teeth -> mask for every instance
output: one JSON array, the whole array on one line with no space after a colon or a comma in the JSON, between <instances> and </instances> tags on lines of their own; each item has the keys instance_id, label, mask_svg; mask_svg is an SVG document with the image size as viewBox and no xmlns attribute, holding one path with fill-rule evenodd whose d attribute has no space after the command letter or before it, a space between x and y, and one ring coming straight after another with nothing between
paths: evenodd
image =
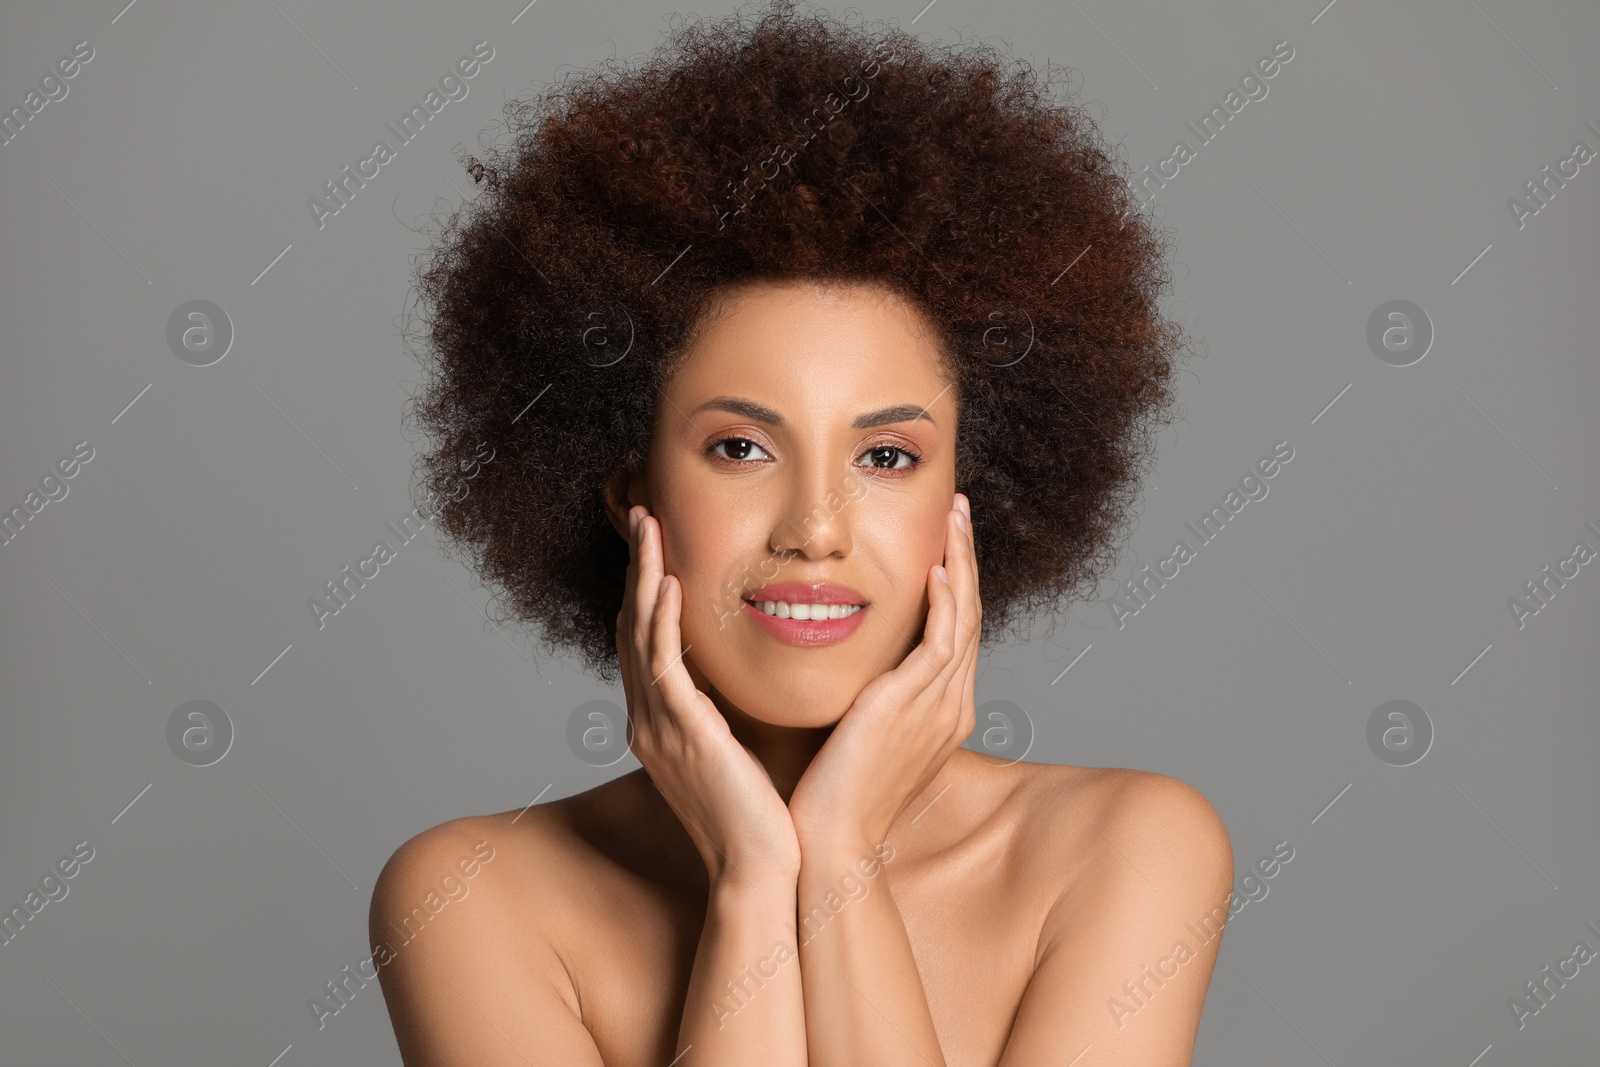
<instances>
[{"instance_id":1,"label":"teeth","mask_svg":"<svg viewBox=\"0 0 1600 1067\"><path fill-rule=\"evenodd\" d=\"M781 618L801 620L817 620L845 618L861 610L862 605L816 604L766 600L752 602L766 614Z\"/></svg>"}]
</instances>

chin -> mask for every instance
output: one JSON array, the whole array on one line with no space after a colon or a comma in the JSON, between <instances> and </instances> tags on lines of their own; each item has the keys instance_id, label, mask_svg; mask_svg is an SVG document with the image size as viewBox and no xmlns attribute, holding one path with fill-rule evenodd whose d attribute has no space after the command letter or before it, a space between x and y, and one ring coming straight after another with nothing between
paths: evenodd
<instances>
[{"instance_id":1,"label":"chin","mask_svg":"<svg viewBox=\"0 0 1600 1067\"><path fill-rule=\"evenodd\" d=\"M841 672L818 665L814 668L796 672L776 668L770 657L745 657L725 648L719 650L716 658L703 669L698 661L686 666L697 687L713 699L730 704L752 720L771 726L791 728L827 728L835 725L844 715L861 689L861 685L841 684Z\"/></svg>"},{"instance_id":2,"label":"chin","mask_svg":"<svg viewBox=\"0 0 1600 1067\"><path fill-rule=\"evenodd\" d=\"M792 728L827 728L837 724L869 681L898 665L906 653L901 637L885 627L865 625L839 644L821 647L793 647L772 639L754 620L729 618L725 627L693 635L685 631L683 640L695 650L685 657L688 673L703 693L731 705L751 719L768 725Z\"/></svg>"}]
</instances>

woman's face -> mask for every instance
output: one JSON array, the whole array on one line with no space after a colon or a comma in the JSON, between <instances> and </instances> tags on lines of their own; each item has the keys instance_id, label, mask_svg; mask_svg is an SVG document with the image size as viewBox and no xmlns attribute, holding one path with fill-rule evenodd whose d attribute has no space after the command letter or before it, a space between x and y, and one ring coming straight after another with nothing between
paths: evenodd
<instances>
[{"instance_id":1,"label":"woman's face","mask_svg":"<svg viewBox=\"0 0 1600 1067\"><path fill-rule=\"evenodd\" d=\"M897 666L923 636L929 568L942 560L954 490L957 397L939 364L934 341L910 304L896 294L863 285L821 288L807 281L783 281L743 287L709 321L660 399L646 472L630 489L630 502L645 504L662 525L665 567L682 585L681 636L690 677L717 703L776 726L817 727L836 723L868 681ZM839 621L764 617L763 601L814 603L829 599L867 605ZM814 582L837 588L819 593Z\"/></svg>"}]
</instances>

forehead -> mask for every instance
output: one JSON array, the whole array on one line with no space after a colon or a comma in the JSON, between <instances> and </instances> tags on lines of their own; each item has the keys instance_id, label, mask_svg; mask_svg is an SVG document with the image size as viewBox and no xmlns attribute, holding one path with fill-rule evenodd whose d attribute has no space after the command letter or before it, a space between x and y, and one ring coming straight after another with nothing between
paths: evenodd
<instances>
[{"instance_id":1,"label":"forehead","mask_svg":"<svg viewBox=\"0 0 1600 1067\"><path fill-rule=\"evenodd\" d=\"M948 383L934 327L913 303L889 289L864 283L827 284L802 279L748 283L717 297L692 335L668 390L682 401L698 402L700 396L738 394L788 410L801 403L815 416L835 410L853 415L884 397L930 403Z\"/></svg>"}]
</instances>

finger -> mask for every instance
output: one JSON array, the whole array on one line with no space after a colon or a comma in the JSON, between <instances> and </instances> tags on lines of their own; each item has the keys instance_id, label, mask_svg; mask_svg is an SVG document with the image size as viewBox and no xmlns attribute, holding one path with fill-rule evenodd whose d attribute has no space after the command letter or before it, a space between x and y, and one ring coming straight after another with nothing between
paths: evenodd
<instances>
[{"instance_id":1,"label":"finger","mask_svg":"<svg viewBox=\"0 0 1600 1067\"><path fill-rule=\"evenodd\" d=\"M924 629L923 639L918 646L918 669L911 680L920 688L930 687L949 670L956 660L955 626L957 609L954 591L948 581L940 578L936 568L930 568L927 581L930 606Z\"/></svg>"},{"instance_id":2,"label":"finger","mask_svg":"<svg viewBox=\"0 0 1600 1067\"><path fill-rule=\"evenodd\" d=\"M652 657L650 664L652 683L660 692L662 704L675 727L682 733L688 733L707 714L702 697L683 664L687 649L681 646L681 585L675 577L669 577L663 585L652 627ZM694 716L687 720L682 716Z\"/></svg>"},{"instance_id":3,"label":"finger","mask_svg":"<svg viewBox=\"0 0 1600 1067\"><path fill-rule=\"evenodd\" d=\"M962 650L974 640L979 624L979 610L975 556L970 530L962 531L957 517L965 518L964 512L955 507L948 518L945 565L948 569L958 608L956 636L957 647Z\"/></svg>"},{"instance_id":4,"label":"finger","mask_svg":"<svg viewBox=\"0 0 1600 1067\"><path fill-rule=\"evenodd\" d=\"M659 523L646 513L639 521L637 558L638 571L634 589L635 598L633 628L634 647L640 654L641 666L647 668L651 661L650 632L663 574L659 549Z\"/></svg>"},{"instance_id":5,"label":"finger","mask_svg":"<svg viewBox=\"0 0 1600 1067\"><path fill-rule=\"evenodd\" d=\"M648 629L654 604L654 591L659 582L659 577L652 584L646 574L648 533L645 520L649 513L641 505L629 511L639 517L632 530L629 581L627 591L628 618L623 638L627 648L627 659L632 685L633 698L630 702L630 713L635 719L636 731L642 728L648 735L656 728L655 705L646 669L648 665Z\"/></svg>"},{"instance_id":6,"label":"finger","mask_svg":"<svg viewBox=\"0 0 1600 1067\"><path fill-rule=\"evenodd\" d=\"M978 656L978 643L974 639L965 647L960 668L952 675L944 695L944 700L953 718L954 732L958 734L957 743L969 736L976 724L975 707L975 679Z\"/></svg>"},{"instance_id":7,"label":"finger","mask_svg":"<svg viewBox=\"0 0 1600 1067\"><path fill-rule=\"evenodd\" d=\"M971 512L970 498L965 494L960 494L960 498L964 506L963 510L967 519L969 528L966 532L966 544L971 563L970 571L973 582L973 598L981 621L981 600L980 571L976 548L975 531L975 526Z\"/></svg>"},{"instance_id":8,"label":"finger","mask_svg":"<svg viewBox=\"0 0 1600 1067\"><path fill-rule=\"evenodd\" d=\"M970 498L963 494L957 494L956 506L966 520L967 530L958 531L957 542L961 559L954 568L953 583L962 611L962 626L958 638L963 650L962 662L949 683L955 690L946 692L957 717L957 732L971 733L969 723L975 727L975 702L974 685L981 631L982 609L974 533L971 519Z\"/></svg>"},{"instance_id":9,"label":"finger","mask_svg":"<svg viewBox=\"0 0 1600 1067\"><path fill-rule=\"evenodd\" d=\"M637 524L633 522L634 509L629 508L629 561L625 570L624 597L616 625L615 642L625 694L625 702L629 719L637 731L639 723L635 720L643 717L638 703L642 698L636 678L636 658L633 651L634 586L636 581L637 535Z\"/></svg>"}]
</instances>

